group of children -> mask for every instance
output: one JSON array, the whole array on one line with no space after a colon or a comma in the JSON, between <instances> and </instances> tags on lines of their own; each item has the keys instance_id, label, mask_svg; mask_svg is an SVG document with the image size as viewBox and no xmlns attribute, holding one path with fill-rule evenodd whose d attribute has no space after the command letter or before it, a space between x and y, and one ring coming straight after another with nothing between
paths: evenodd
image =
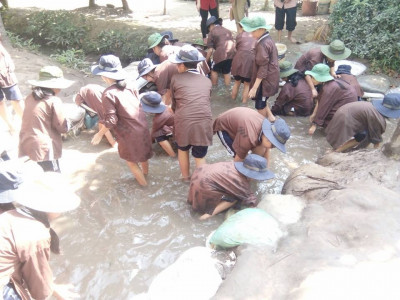
<instances>
[{"instance_id":1,"label":"group of children","mask_svg":"<svg viewBox=\"0 0 400 300\"><path fill-rule=\"evenodd\" d=\"M370 142L379 145L386 126L385 117L400 118L400 94L387 94L383 100L370 103L358 100L362 93L346 64L335 71L333 61L347 58L351 52L341 41L335 40L329 45L308 51L297 62L294 69L289 61L279 63L276 46L269 34L270 28L262 17L244 18L240 21L241 32L236 36L236 49L231 34L222 26L219 19L213 16L205 22L209 33L207 39L208 50L204 53L200 43L178 45L170 33L149 36L149 47L154 52L138 64L138 76L154 84L149 90L139 94L134 83L130 81L117 56L104 54L91 72L101 77L108 87L89 85L82 88L74 98L77 105L86 105L99 115L99 130L92 139L92 144L98 144L104 135L124 160L140 185L146 186L150 160L153 154L151 142L156 141L172 158L176 155L169 138L173 135L178 151L178 160L183 180L190 182L187 202L206 219L235 205L256 206L257 200L250 187L250 180L269 180L275 176L269 169L271 148L285 153L290 130L285 121L274 115L297 116L309 116L312 123L308 134L313 134L317 126L325 127L328 141L338 152L360 145L365 146ZM21 190L25 193L13 194L23 184L18 172L6 161L0 161L0 257L5 258L0 265L0 287L6 297L18 299L30 293L35 298L46 298L52 294L61 299L62 294L53 283L48 260L50 251L59 253L58 238L49 223L57 214L76 208L80 201L66 193L59 197L55 194L60 192L56 173L61 171L58 160L62 153L61 134L68 131L70 124L63 114L58 93L72 84L58 67L48 66L41 69L38 80L29 80L33 92L25 100L19 143L19 155L36 162L47 175L30 175L31 179L46 179ZM244 82L245 103L249 97L254 100L256 110L246 107L235 107L221 114L213 120L210 101L213 83L217 83L219 71L224 74L224 80L227 85L232 66L235 83L231 97L236 98L240 84ZM206 155L215 133L232 157L231 161L206 164ZM278 92L280 78L286 81L274 105L270 109L266 100ZM35 236L28 237L21 228L35 228ZM190 174L190 149L196 165L194 172ZM210 70L207 60L212 58L211 81L207 76ZM152 116L152 129L148 129L147 113ZM41 251L14 251L34 247ZM16 211L10 204L13 202L20 204ZM10 242L9 236L18 237ZM2 87L3 93L10 87Z\"/></svg>"}]
</instances>

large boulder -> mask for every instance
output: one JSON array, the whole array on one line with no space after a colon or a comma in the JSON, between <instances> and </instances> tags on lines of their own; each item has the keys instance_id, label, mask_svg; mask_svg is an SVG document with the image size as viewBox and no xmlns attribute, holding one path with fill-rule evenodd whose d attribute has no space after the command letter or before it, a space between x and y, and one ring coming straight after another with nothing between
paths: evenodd
<instances>
[{"instance_id":1,"label":"large boulder","mask_svg":"<svg viewBox=\"0 0 400 300\"><path fill-rule=\"evenodd\" d=\"M378 75L362 75L358 77L357 78L357 79L360 85L364 92L377 93L385 94L388 91L390 87L390 82L388 78L384 76Z\"/></svg>"}]
</instances>

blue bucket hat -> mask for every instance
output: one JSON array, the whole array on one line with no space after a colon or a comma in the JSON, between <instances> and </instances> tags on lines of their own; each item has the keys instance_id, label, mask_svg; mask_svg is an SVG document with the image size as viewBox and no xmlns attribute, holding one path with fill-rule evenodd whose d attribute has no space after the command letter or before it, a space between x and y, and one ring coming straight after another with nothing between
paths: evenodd
<instances>
[{"instance_id":1,"label":"blue bucket hat","mask_svg":"<svg viewBox=\"0 0 400 300\"><path fill-rule=\"evenodd\" d=\"M197 62L204 61L205 59L203 55L194 47L190 45L183 45L176 56L171 55L169 59L172 63Z\"/></svg>"},{"instance_id":2,"label":"blue bucket hat","mask_svg":"<svg viewBox=\"0 0 400 300\"><path fill-rule=\"evenodd\" d=\"M400 93L389 93L391 94L386 94L383 99L384 100L373 100L372 103L375 108L384 116L390 118L400 118Z\"/></svg>"},{"instance_id":3,"label":"blue bucket hat","mask_svg":"<svg viewBox=\"0 0 400 300\"><path fill-rule=\"evenodd\" d=\"M174 43L180 40L178 39L174 39L173 34L171 31L163 31L165 32L161 32L162 37L163 36L167 36L165 37L167 38L169 42Z\"/></svg>"},{"instance_id":4,"label":"blue bucket hat","mask_svg":"<svg viewBox=\"0 0 400 300\"><path fill-rule=\"evenodd\" d=\"M339 65L336 72L337 75L344 74L352 75L351 70L352 69L351 65L343 64L341 65Z\"/></svg>"},{"instance_id":5,"label":"blue bucket hat","mask_svg":"<svg viewBox=\"0 0 400 300\"><path fill-rule=\"evenodd\" d=\"M127 72L123 69L119 58L113 55L104 55L100 57L99 63L97 66L93 66L91 70L93 75L99 75L116 80L123 80L127 78Z\"/></svg>"},{"instance_id":6,"label":"blue bucket hat","mask_svg":"<svg viewBox=\"0 0 400 300\"><path fill-rule=\"evenodd\" d=\"M148 58L144 58L138 65L138 71L139 75L138 75L137 79L147 74L151 71L157 67L157 65L154 65L152 61Z\"/></svg>"},{"instance_id":7,"label":"blue bucket hat","mask_svg":"<svg viewBox=\"0 0 400 300\"><path fill-rule=\"evenodd\" d=\"M17 161L11 160L0 162L0 203L4 204L5 203L10 203L15 201L19 194L20 190L18 189L23 182L22 164Z\"/></svg>"},{"instance_id":8,"label":"blue bucket hat","mask_svg":"<svg viewBox=\"0 0 400 300\"><path fill-rule=\"evenodd\" d=\"M243 162L235 162L234 164L236 169L242 174L247 177L258 180L267 180L271 179L275 177L274 173L267 169L267 160L263 157L256 154L248 154Z\"/></svg>"},{"instance_id":9,"label":"blue bucket hat","mask_svg":"<svg viewBox=\"0 0 400 300\"><path fill-rule=\"evenodd\" d=\"M140 94L139 98L142 105L143 112L144 111L150 113L161 113L165 111L166 107L164 103L162 102L162 98L160 94L154 91L150 91L142 94Z\"/></svg>"},{"instance_id":10,"label":"blue bucket hat","mask_svg":"<svg viewBox=\"0 0 400 300\"><path fill-rule=\"evenodd\" d=\"M272 123L267 119L264 120L262 126L262 131L263 133L273 145L281 151L281 152L286 153L286 151L285 144L290 137L290 130L288 126L284 120L280 118L278 118Z\"/></svg>"}]
</instances>

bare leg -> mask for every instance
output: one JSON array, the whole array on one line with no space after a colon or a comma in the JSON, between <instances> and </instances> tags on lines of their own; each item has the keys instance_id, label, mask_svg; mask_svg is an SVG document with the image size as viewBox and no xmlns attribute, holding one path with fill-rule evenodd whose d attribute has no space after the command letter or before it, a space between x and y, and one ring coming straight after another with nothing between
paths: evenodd
<instances>
[{"instance_id":1,"label":"bare leg","mask_svg":"<svg viewBox=\"0 0 400 300\"><path fill-rule=\"evenodd\" d=\"M247 103L249 90L250 88L250 83L248 82L244 82L244 86L242 94L242 103Z\"/></svg>"},{"instance_id":2,"label":"bare leg","mask_svg":"<svg viewBox=\"0 0 400 300\"><path fill-rule=\"evenodd\" d=\"M21 100L17 101L11 100L11 103L14 110L21 120L22 120L23 113L24 109L24 102Z\"/></svg>"},{"instance_id":3,"label":"bare leg","mask_svg":"<svg viewBox=\"0 0 400 300\"><path fill-rule=\"evenodd\" d=\"M127 161L127 163L131 171L135 177L138 183L142 186L147 186L147 182L142 171L137 163Z\"/></svg>"},{"instance_id":4,"label":"bare leg","mask_svg":"<svg viewBox=\"0 0 400 300\"><path fill-rule=\"evenodd\" d=\"M194 158L196 166L197 167L198 167L206 163L206 161L205 157L201 158Z\"/></svg>"},{"instance_id":5,"label":"bare leg","mask_svg":"<svg viewBox=\"0 0 400 300\"><path fill-rule=\"evenodd\" d=\"M282 30L278 30L278 41L280 44L282 35Z\"/></svg>"},{"instance_id":6,"label":"bare leg","mask_svg":"<svg viewBox=\"0 0 400 300\"><path fill-rule=\"evenodd\" d=\"M0 100L0 115L4 121L7 125L11 134L15 133L15 129L11 121L11 116L7 108L6 102L4 98L1 102Z\"/></svg>"},{"instance_id":7,"label":"bare leg","mask_svg":"<svg viewBox=\"0 0 400 300\"><path fill-rule=\"evenodd\" d=\"M170 157L175 157L176 155L169 141L168 140L164 140L164 141L159 142L159 144Z\"/></svg>"},{"instance_id":8,"label":"bare leg","mask_svg":"<svg viewBox=\"0 0 400 300\"><path fill-rule=\"evenodd\" d=\"M112 135L110 131L108 129L104 134L105 137L112 147L116 146L116 144L117 144ZM98 122L99 130L100 131L104 128L106 127L103 124L99 123Z\"/></svg>"},{"instance_id":9,"label":"bare leg","mask_svg":"<svg viewBox=\"0 0 400 300\"><path fill-rule=\"evenodd\" d=\"M213 86L217 86L218 84L218 73L214 71L211 71L211 78L212 84Z\"/></svg>"},{"instance_id":10,"label":"bare leg","mask_svg":"<svg viewBox=\"0 0 400 300\"><path fill-rule=\"evenodd\" d=\"M222 201L221 201L216 207L213 212L212 215L206 214L202 215L199 219L201 220L205 220L228 209L236 204L237 201L232 202Z\"/></svg>"},{"instance_id":11,"label":"bare leg","mask_svg":"<svg viewBox=\"0 0 400 300\"><path fill-rule=\"evenodd\" d=\"M189 151L183 151L178 149L178 159L181 171L182 177L182 179L186 181L190 179L190 172L189 170L190 166L189 155Z\"/></svg>"},{"instance_id":12,"label":"bare leg","mask_svg":"<svg viewBox=\"0 0 400 300\"><path fill-rule=\"evenodd\" d=\"M359 141L358 143L355 139L352 139L348 141L341 146L336 149L335 151L338 152L342 152L347 150L351 148L353 148L359 145Z\"/></svg>"},{"instance_id":13,"label":"bare leg","mask_svg":"<svg viewBox=\"0 0 400 300\"><path fill-rule=\"evenodd\" d=\"M149 165L148 161L144 161L146 162L141 162L142 171L144 175L148 175L149 169Z\"/></svg>"},{"instance_id":14,"label":"bare leg","mask_svg":"<svg viewBox=\"0 0 400 300\"><path fill-rule=\"evenodd\" d=\"M240 86L241 82L239 80L235 80L235 82L232 90L231 97L234 101L236 99Z\"/></svg>"},{"instance_id":15,"label":"bare leg","mask_svg":"<svg viewBox=\"0 0 400 300\"><path fill-rule=\"evenodd\" d=\"M227 74L225 74L223 75L224 79L225 86L230 86L231 82L231 74L229 73Z\"/></svg>"},{"instance_id":16,"label":"bare leg","mask_svg":"<svg viewBox=\"0 0 400 300\"><path fill-rule=\"evenodd\" d=\"M292 36L293 31L288 31L288 37L289 41L295 44L297 43L297 40L294 38Z\"/></svg>"}]
</instances>

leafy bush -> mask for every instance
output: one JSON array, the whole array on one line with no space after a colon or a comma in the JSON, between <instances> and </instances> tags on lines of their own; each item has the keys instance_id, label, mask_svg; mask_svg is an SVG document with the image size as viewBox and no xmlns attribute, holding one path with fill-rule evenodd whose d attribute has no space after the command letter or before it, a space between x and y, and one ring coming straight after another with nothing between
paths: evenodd
<instances>
[{"instance_id":1,"label":"leafy bush","mask_svg":"<svg viewBox=\"0 0 400 300\"><path fill-rule=\"evenodd\" d=\"M49 56L54 59L60 63L61 64L71 68L80 70L86 73L89 73L89 63L85 61L85 55L83 51L83 50L71 48L71 49L60 51L56 54L53 54Z\"/></svg>"},{"instance_id":2,"label":"leafy bush","mask_svg":"<svg viewBox=\"0 0 400 300\"><path fill-rule=\"evenodd\" d=\"M7 36L8 36L11 42L12 46L21 49L26 49L33 52L37 52L39 50L40 46L41 45L36 44L33 42L33 38L29 39L25 39L20 37L19 35L11 33L12 32L7 32Z\"/></svg>"},{"instance_id":3,"label":"leafy bush","mask_svg":"<svg viewBox=\"0 0 400 300\"><path fill-rule=\"evenodd\" d=\"M386 70L400 70L400 26L400 1L386 0L340 0L337 3L333 12L330 17L330 23L332 26L332 39L340 39L351 49L353 53L359 57L371 60L374 66Z\"/></svg>"}]
</instances>

